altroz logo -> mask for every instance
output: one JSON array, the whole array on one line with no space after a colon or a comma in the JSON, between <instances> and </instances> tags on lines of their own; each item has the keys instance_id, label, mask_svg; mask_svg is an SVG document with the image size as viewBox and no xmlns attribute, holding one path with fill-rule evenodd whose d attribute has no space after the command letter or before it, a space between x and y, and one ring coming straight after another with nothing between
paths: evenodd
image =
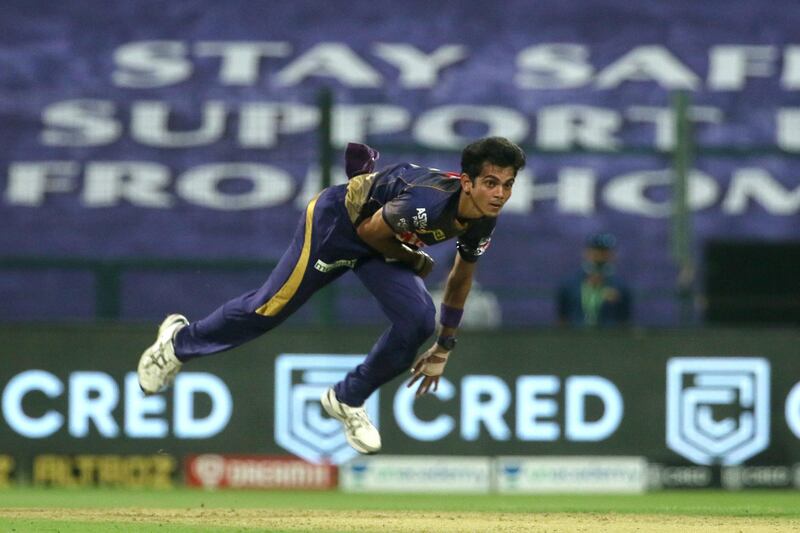
<instances>
[{"instance_id":1,"label":"altroz logo","mask_svg":"<svg viewBox=\"0 0 800 533\"><path fill-rule=\"evenodd\" d=\"M347 443L340 422L327 416L321 406L320 397L328 388L343 378L348 371L362 362L365 355L348 356L317 354L312 355L282 354L275 361L275 424L274 433L276 442L285 449L302 458L314 463L327 462L338 465L358 455ZM379 427L378 413L379 395L377 391L368 399L365 406L375 426Z\"/></svg>"},{"instance_id":2,"label":"altroz logo","mask_svg":"<svg viewBox=\"0 0 800 533\"><path fill-rule=\"evenodd\" d=\"M770 407L769 400L770 378L770 366L766 359L754 357L725 358L721 357L677 357L669 360L667 366L667 443L670 449L698 464L711 464L734 465L741 463L766 448L770 440Z\"/></svg>"}]
</instances>

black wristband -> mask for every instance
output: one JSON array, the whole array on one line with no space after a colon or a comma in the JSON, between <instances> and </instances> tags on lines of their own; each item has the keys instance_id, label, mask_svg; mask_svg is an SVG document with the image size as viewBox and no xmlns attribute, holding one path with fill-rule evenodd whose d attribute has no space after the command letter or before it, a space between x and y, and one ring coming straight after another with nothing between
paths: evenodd
<instances>
[{"instance_id":1,"label":"black wristband","mask_svg":"<svg viewBox=\"0 0 800 533\"><path fill-rule=\"evenodd\" d=\"M455 347L457 343L457 340L455 336L439 336L437 340L437 344L444 349L448 351L452 351Z\"/></svg>"}]
</instances>

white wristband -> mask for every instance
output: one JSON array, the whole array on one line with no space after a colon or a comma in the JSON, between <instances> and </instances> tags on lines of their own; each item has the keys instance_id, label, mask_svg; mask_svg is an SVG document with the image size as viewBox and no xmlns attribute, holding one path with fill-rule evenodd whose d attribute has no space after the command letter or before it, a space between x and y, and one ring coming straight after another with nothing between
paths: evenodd
<instances>
[{"instance_id":1,"label":"white wristband","mask_svg":"<svg viewBox=\"0 0 800 533\"><path fill-rule=\"evenodd\" d=\"M438 353L432 354L425 360L422 370L423 375L434 377L442 375L449 356L450 352L440 352ZM431 362L430 358L434 356L443 359L443 361L437 362Z\"/></svg>"}]
</instances>

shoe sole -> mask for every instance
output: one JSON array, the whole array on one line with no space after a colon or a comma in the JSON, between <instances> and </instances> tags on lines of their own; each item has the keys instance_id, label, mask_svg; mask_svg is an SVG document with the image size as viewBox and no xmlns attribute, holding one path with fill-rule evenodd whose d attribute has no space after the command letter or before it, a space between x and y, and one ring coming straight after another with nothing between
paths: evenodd
<instances>
[{"instance_id":1,"label":"shoe sole","mask_svg":"<svg viewBox=\"0 0 800 533\"><path fill-rule=\"evenodd\" d=\"M320 403L329 416L343 423L344 423L344 416L337 412L331 399L330 396L335 394L333 388L329 388L323 395ZM362 442L352 437L345 430L345 436L350 446L362 455L372 455L377 453L381 448L376 448L378 449L368 447Z\"/></svg>"},{"instance_id":2,"label":"shoe sole","mask_svg":"<svg viewBox=\"0 0 800 533\"><path fill-rule=\"evenodd\" d=\"M137 376L139 367L141 367L144 360L150 351L157 347L164 332L167 328L174 326L177 321L187 326L188 320L183 315L177 314L169 314L162 322L159 327L155 342L144 351L140 357L137 369ZM141 382L138 378L137 381L141 391L147 396L158 394L161 390L149 391L142 386Z\"/></svg>"},{"instance_id":3,"label":"shoe sole","mask_svg":"<svg viewBox=\"0 0 800 533\"><path fill-rule=\"evenodd\" d=\"M157 340L153 345L149 346L142 354L139 359L139 362L137 368L137 382L141 390L145 396L150 396L158 393L160 391L148 391L142 386L141 379L139 370L142 366L145 360L149 355L150 351L158 344Z\"/></svg>"}]
</instances>

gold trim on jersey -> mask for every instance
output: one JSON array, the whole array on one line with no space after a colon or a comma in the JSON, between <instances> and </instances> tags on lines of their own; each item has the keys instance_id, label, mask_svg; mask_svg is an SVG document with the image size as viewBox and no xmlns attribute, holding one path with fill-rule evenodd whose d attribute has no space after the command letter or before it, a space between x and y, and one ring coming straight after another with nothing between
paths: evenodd
<instances>
[{"instance_id":1,"label":"gold trim on jersey","mask_svg":"<svg viewBox=\"0 0 800 533\"><path fill-rule=\"evenodd\" d=\"M349 217L352 223L355 224L360 214L363 207L368 200L370 190L372 186L373 179L378 173L372 173L368 174L362 174L355 176L348 181L346 194L344 202Z\"/></svg>"},{"instance_id":2,"label":"gold trim on jersey","mask_svg":"<svg viewBox=\"0 0 800 533\"><path fill-rule=\"evenodd\" d=\"M312 237L313 213L317 198L316 196L307 206L303 246L298 260L290 276L280 289L264 304L256 310L256 313L265 316L274 316L280 312L296 293L302 281L309 260Z\"/></svg>"}]
</instances>

